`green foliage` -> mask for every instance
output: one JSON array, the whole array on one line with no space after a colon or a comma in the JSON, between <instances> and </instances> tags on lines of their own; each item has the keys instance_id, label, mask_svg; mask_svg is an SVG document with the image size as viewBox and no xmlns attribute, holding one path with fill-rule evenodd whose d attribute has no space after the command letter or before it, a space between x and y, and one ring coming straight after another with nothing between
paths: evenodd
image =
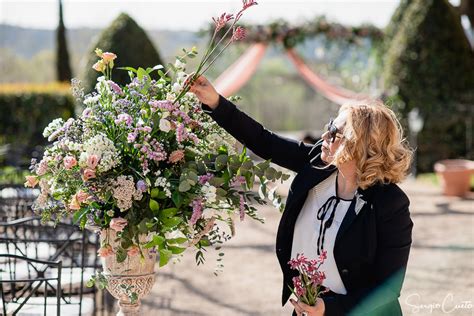
<instances>
[{"instance_id":1,"label":"green foliage","mask_svg":"<svg viewBox=\"0 0 474 316\"><path fill-rule=\"evenodd\" d=\"M414 0L401 0L398 6L393 14L389 23L385 29L384 34L384 45L387 50L391 42L396 35L400 29L401 24L404 16L409 6Z\"/></svg>"},{"instance_id":2,"label":"green foliage","mask_svg":"<svg viewBox=\"0 0 474 316\"><path fill-rule=\"evenodd\" d=\"M474 102L474 95L471 91L474 86L474 54L464 33L459 16L447 0L414 0L408 8L402 20L400 29L390 45L386 62L384 74L386 86L391 89L393 106L402 115L403 123L407 128L407 118L409 111L416 107L419 108L425 122L423 131L419 134L418 149L418 168L422 171L429 171L436 160L464 156L468 156L467 131L468 120L472 120L472 109Z\"/></svg>"},{"instance_id":3,"label":"green foliage","mask_svg":"<svg viewBox=\"0 0 474 316\"><path fill-rule=\"evenodd\" d=\"M96 83L99 73L92 68L93 64L99 59L94 52L97 47L101 49L105 52L112 52L121 57L116 60L116 67L122 67L127 66L137 68L140 66L152 67L159 64L163 64L161 57L146 33L131 17L126 14L122 13L113 21L111 25L102 32L90 51L88 60L84 76L84 87L86 92L92 91ZM122 70L115 72L112 80L122 85L129 83L130 79L127 71Z\"/></svg>"},{"instance_id":4,"label":"green foliage","mask_svg":"<svg viewBox=\"0 0 474 316\"><path fill-rule=\"evenodd\" d=\"M0 148L7 149L0 156L0 165L29 166L31 157L39 157L41 149L47 143L42 134L44 129L54 118L59 117L66 119L73 116L74 112L74 101L69 89L69 85L49 84L51 85L32 85L26 86L6 85L0 87L0 110L3 114L0 117Z\"/></svg>"},{"instance_id":5,"label":"green foliage","mask_svg":"<svg viewBox=\"0 0 474 316\"><path fill-rule=\"evenodd\" d=\"M68 82L72 79L72 75L70 66L69 55L66 38L66 30L64 25L63 18L62 2L63 1L59 0L59 22L58 27L56 31L56 64L57 80L61 82Z\"/></svg>"}]
</instances>

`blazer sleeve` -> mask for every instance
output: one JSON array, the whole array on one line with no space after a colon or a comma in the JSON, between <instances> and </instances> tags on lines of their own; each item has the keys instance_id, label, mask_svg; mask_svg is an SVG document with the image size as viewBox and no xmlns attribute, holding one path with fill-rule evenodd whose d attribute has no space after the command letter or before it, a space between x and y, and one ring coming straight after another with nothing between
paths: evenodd
<instances>
[{"instance_id":1,"label":"blazer sleeve","mask_svg":"<svg viewBox=\"0 0 474 316\"><path fill-rule=\"evenodd\" d=\"M210 115L215 121L231 135L257 155L265 160L270 159L273 163L296 172L299 172L304 165L310 161L310 153L313 146L302 142L289 139L278 135L266 129L259 123L237 108L235 104L220 95L218 107L213 110L206 104L202 104L203 111Z\"/></svg>"},{"instance_id":2,"label":"blazer sleeve","mask_svg":"<svg viewBox=\"0 0 474 316\"><path fill-rule=\"evenodd\" d=\"M380 198L377 207L383 207L390 208L391 212L380 219L377 225L377 248L374 265L375 286L360 289L356 291L350 292L346 295L337 294L323 298L325 305L325 316L354 315L379 315L376 310L386 304L397 300L400 294L406 271L412 240L412 231L413 223L410 217L409 206L409 200L405 194L397 187L401 194L396 194L397 198L390 198L385 195Z\"/></svg>"}]
</instances>

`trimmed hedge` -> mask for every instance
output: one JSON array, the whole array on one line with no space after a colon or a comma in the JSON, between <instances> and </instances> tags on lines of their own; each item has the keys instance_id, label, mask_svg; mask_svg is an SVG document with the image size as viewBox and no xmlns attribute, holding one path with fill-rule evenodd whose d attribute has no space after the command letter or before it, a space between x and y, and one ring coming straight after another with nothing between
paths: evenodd
<instances>
[{"instance_id":1,"label":"trimmed hedge","mask_svg":"<svg viewBox=\"0 0 474 316\"><path fill-rule=\"evenodd\" d=\"M0 148L5 149L0 151L0 165L8 165L24 167L29 166L32 157L40 157L42 154L42 147L47 143L42 134L43 130L54 118L61 117L65 119L73 116L75 104L68 84L53 83L45 85L32 85L14 84L0 85L0 110L2 114L0 117Z\"/></svg>"},{"instance_id":2,"label":"trimmed hedge","mask_svg":"<svg viewBox=\"0 0 474 316\"><path fill-rule=\"evenodd\" d=\"M127 14L122 13L113 21L111 25L102 32L97 41L90 50L88 60L83 78L84 91L88 93L94 90L97 78L101 74L91 68L99 59L94 52L95 48L99 48L106 52L114 52L118 57L115 61L115 68L128 66L136 68L140 67L152 67L159 64L164 65L158 52L144 30ZM112 80L122 85L129 83L130 79L127 71L114 69Z\"/></svg>"},{"instance_id":3,"label":"trimmed hedge","mask_svg":"<svg viewBox=\"0 0 474 316\"><path fill-rule=\"evenodd\" d=\"M419 134L418 149L418 167L420 171L431 171L434 162L440 159L463 157L470 158L469 148L468 125L472 123L472 110L474 106L474 95L472 91L474 84L474 55L460 22L460 17L447 0L413 0L406 10L398 32L391 43L387 53L384 74L386 87L394 91L393 97L394 105L401 115L407 127L408 112L417 106L425 122L423 131Z\"/></svg>"}]
</instances>

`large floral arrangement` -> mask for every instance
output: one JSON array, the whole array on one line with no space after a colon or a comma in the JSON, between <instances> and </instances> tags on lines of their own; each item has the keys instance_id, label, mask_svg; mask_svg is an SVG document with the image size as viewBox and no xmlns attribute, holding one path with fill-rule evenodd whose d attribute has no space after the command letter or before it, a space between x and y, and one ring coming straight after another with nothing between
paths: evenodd
<instances>
[{"instance_id":1,"label":"large floral arrangement","mask_svg":"<svg viewBox=\"0 0 474 316\"><path fill-rule=\"evenodd\" d=\"M232 236L234 219L249 217L260 221L252 202L263 203L268 196L277 207L282 208L281 198L266 188L268 183L286 179L287 175L271 167L269 160L256 164L246 155L245 148L236 153L234 140L203 111L197 98L188 91L191 81L204 72L215 59L209 60L215 46L212 41L197 70L189 77L185 71L187 60L196 56L196 50L187 51L164 73L161 65L150 68L124 68L130 73L131 83L121 87L111 80L116 54L95 50L100 59L93 68L104 74L97 81L95 92L84 97L79 87L74 87L75 94L84 104L82 115L66 120L56 119L45 128L44 135L51 143L41 161L32 163L32 175L28 176L26 185L32 187L39 185L41 192L33 208L46 220L59 220L70 215L82 227L87 226L114 230L120 240L120 247L113 249L107 239L100 245L99 256L106 257L114 254L120 263L130 256L143 255L143 248L155 248L159 253L160 266L166 265L172 257L191 247L196 248L198 264L204 261L203 250L210 246L217 246ZM232 19L233 41L243 37L243 29L234 26L243 11L255 3L251 1L244 1L244 8L235 16L224 14L215 20L216 32ZM154 236L147 244L141 244L138 237L143 234ZM252 188L258 177L259 190L255 193ZM157 72L156 79L151 78Z\"/></svg>"}]
</instances>

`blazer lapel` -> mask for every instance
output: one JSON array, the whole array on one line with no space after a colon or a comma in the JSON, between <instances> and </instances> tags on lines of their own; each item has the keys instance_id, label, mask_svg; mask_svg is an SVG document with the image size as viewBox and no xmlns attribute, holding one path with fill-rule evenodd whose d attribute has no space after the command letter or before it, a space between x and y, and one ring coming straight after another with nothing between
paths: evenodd
<instances>
[{"instance_id":1,"label":"blazer lapel","mask_svg":"<svg viewBox=\"0 0 474 316\"><path fill-rule=\"evenodd\" d=\"M370 192L369 189L364 190L358 189L353 200L348 209L344 217L340 227L337 233L335 243L343 236L344 232L348 229L362 209L368 202L368 196Z\"/></svg>"}]
</instances>

